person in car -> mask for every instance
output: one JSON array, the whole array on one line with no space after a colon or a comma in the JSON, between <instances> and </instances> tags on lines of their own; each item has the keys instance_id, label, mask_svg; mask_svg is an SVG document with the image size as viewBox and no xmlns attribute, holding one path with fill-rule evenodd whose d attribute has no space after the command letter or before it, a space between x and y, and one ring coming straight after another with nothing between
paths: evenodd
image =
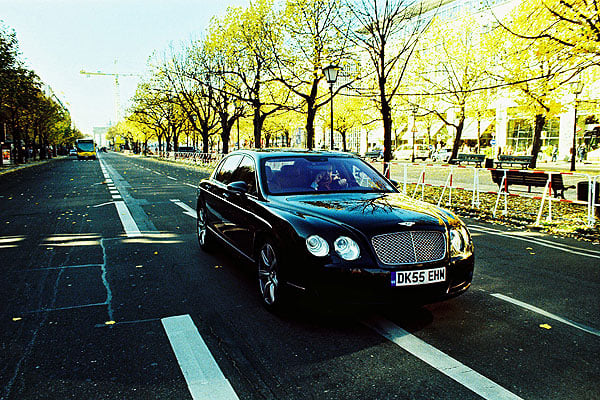
<instances>
[{"instance_id":1,"label":"person in car","mask_svg":"<svg viewBox=\"0 0 600 400\"><path fill-rule=\"evenodd\" d=\"M327 165L325 168L317 173L311 187L316 190L323 191L337 190L345 188L349 185L346 179L333 174L333 169L331 165Z\"/></svg>"}]
</instances>

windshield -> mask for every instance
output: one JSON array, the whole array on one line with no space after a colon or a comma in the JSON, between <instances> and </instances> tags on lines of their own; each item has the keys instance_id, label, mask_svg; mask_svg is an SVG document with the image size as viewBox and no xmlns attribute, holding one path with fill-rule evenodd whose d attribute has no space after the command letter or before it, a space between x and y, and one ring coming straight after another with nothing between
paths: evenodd
<instances>
[{"instance_id":1,"label":"windshield","mask_svg":"<svg viewBox=\"0 0 600 400\"><path fill-rule=\"evenodd\" d=\"M395 189L377 172L361 159L348 157L324 156L283 156L270 158L263 161L262 175L263 185L269 194L300 194L320 192L391 192Z\"/></svg>"},{"instance_id":2,"label":"windshield","mask_svg":"<svg viewBox=\"0 0 600 400\"><path fill-rule=\"evenodd\" d=\"M91 142L77 142L77 147L78 151L85 152L93 152L94 150L94 146L93 142L89 141Z\"/></svg>"}]
</instances>

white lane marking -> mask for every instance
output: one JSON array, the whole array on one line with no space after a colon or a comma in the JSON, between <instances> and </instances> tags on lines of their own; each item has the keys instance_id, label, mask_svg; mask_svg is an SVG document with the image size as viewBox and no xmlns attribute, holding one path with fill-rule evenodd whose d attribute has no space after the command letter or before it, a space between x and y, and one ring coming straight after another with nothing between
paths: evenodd
<instances>
[{"instance_id":1,"label":"white lane marking","mask_svg":"<svg viewBox=\"0 0 600 400\"><path fill-rule=\"evenodd\" d=\"M126 205L124 201L116 201L114 203L117 209L118 214L120 218L124 229L126 233L127 237L137 237L141 236L141 233Z\"/></svg>"},{"instance_id":2,"label":"white lane marking","mask_svg":"<svg viewBox=\"0 0 600 400\"><path fill-rule=\"evenodd\" d=\"M183 183L183 185L189 186L193 188L198 188L196 187L198 186L187 183Z\"/></svg>"},{"instance_id":3,"label":"white lane marking","mask_svg":"<svg viewBox=\"0 0 600 400\"><path fill-rule=\"evenodd\" d=\"M184 213L185 214L190 216L194 218L196 218L196 211L178 199L171 199L169 200L183 209L185 210Z\"/></svg>"},{"instance_id":4,"label":"white lane marking","mask_svg":"<svg viewBox=\"0 0 600 400\"><path fill-rule=\"evenodd\" d=\"M176 357L193 399L239 399L229 382L225 377L219 367L199 333L190 316L185 315L163 318L161 321Z\"/></svg>"},{"instance_id":5,"label":"white lane marking","mask_svg":"<svg viewBox=\"0 0 600 400\"><path fill-rule=\"evenodd\" d=\"M363 322L363 323L402 348L444 374L482 397L486 399L521 399L520 397L509 391L482 375L411 334L391 322L381 318L379 318Z\"/></svg>"},{"instance_id":6,"label":"white lane marking","mask_svg":"<svg viewBox=\"0 0 600 400\"><path fill-rule=\"evenodd\" d=\"M600 337L600 330L575 322L561 317L529 304L512 298L498 293L490 294L497 298L529 310L544 316L555 320L563 323L570 326Z\"/></svg>"},{"instance_id":7,"label":"white lane marking","mask_svg":"<svg viewBox=\"0 0 600 400\"><path fill-rule=\"evenodd\" d=\"M172 180L176 181L179 179L170 176L166 176L167 178Z\"/></svg>"},{"instance_id":8,"label":"white lane marking","mask_svg":"<svg viewBox=\"0 0 600 400\"><path fill-rule=\"evenodd\" d=\"M156 171L150 171L153 173L158 175L162 175L163 174Z\"/></svg>"},{"instance_id":9,"label":"white lane marking","mask_svg":"<svg viewBox=\"0 0 600 400\"><path fill-rule=\"evenodd\" d=\"M97 205L92 206L95 208L100 207L106 205L112 204L115 203L111 201L109 202L104 203Z\"/></svg>"},{"instance_id":10,"label":"white lane marking","mask_svg":"<svg viewBox=\"0 0 600 400\"><path fill-rule=\"evenodd\" d=\"M600 252L595 250L591 250L574 247L561 244L557 244L540 238L529 238L518 236L518 234L514 232L507 232L479 226L470 225L467 227L471 230L506 237L508 236L514 239L532 243L542 246L555 249L574 254L594 258L600 259Z\"/></svg>"}]
</instances>

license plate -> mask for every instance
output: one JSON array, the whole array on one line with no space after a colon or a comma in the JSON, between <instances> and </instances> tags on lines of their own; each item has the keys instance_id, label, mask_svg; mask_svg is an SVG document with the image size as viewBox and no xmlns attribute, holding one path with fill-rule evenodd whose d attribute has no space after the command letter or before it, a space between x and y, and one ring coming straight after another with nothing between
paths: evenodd
<instances>
[{"instance_id":1,"label":"license plate","mask_svg":"<svg viewBox=\"0 0 600 400\"><path fill-rule=\"evenodd\" d=\"M391 284L395 287L404 286L421 285L440 282L444 282L446 279L446 268L444 267L424 270L404 271L397 271L391 274Z\"/></svg>"}]
</instances>

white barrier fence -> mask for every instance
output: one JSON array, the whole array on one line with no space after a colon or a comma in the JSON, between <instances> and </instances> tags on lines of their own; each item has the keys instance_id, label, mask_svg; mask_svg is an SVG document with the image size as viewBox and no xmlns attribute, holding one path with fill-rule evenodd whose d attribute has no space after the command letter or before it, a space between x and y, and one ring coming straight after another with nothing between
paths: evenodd
<instances>
[{"instance_id":1,"label":"white barrier fence","mask_svg":"<svg viewBox=\"0 0 600 400\"><path fill-rule=\"evenodd\" d=\"M442 189L436 203L440 206L445 198L447 207L456 204L452 194L458 190L470 192L470 206L474 209L481 209L481 194L485 193L496 196L492 213L495 218L500 213L505 216L509 214L509 197L520 197L525 201L538 208L535 225L540 225L545 210L547 210L546 222L553 222L553 203L554 205L554 219L570 217L556 214L556 203L570 203L582 206L586 209L584 221L579 221L592 228L595 224L597 217L596 207L600 207L597 190L600 183L600 175L592 175L580 173L568 173L551 171L484 168L469 166L390 162L384 170L384 174L399 182L402 191L413 198L420 197L423 201L425 194L425 187L431 187ZM413 185L412 193L409 193L408 185Z\"/></svg>"},{"instance_id":2,"label":"white barrier fence","mask_svg":"<svg viewBox=\"0 0 600 400\"><path fill-rule=\"evenodd\" d=\"M169 160L174 160L189 164L198 165L209 167L214 167L221 159L224 155L217 153L208 153L188 152L184 152L162 151L158 153L158 157Z\"/></svg>"},{"instance_id":3,"label":"white barrier fence","mask_svg":"<svg viewBox=\"0 0 600 400\"><path fill-rule=\"evenodd\" d=\"M596 207L600 207L598 188L600 184L600 175L595 175L536 170L528 170L484 168L446 164L427 164L390 162L384 170L384 174L399 182L403 192L415 199L420 192L420 199L424 199L426 186L442 189L436 201L439 206L446 198L445 206L457 205L453 195L457 191L470 192L470 207L479 210L482 204L481 194L495 195L495 201L492 213L494 218L500 213L504 216L509 215L509 197L520 197L538 209L535 225L540 225L545 208L547 211L546 221L551 222L557 218L563 218L554 203L570 203L586 207L584 221L576 221L593 228L596 223L597 215ZM170 152L159 152L158 157L206 167L214 167L224 155L216 153ZM411 193L407 193L409 185L415 185ZM576 194L585 196L585 200L578 200ZM560 192L565 198L554 197ZM521 181L516 184L515 176ZM527 186L528 190L524 191L522 186ZM373 164L383 165L379 161ZM582 184L585 189L579 190ZM532 186L538 190L532 191Z\"/></svg>"}]
</instances>

